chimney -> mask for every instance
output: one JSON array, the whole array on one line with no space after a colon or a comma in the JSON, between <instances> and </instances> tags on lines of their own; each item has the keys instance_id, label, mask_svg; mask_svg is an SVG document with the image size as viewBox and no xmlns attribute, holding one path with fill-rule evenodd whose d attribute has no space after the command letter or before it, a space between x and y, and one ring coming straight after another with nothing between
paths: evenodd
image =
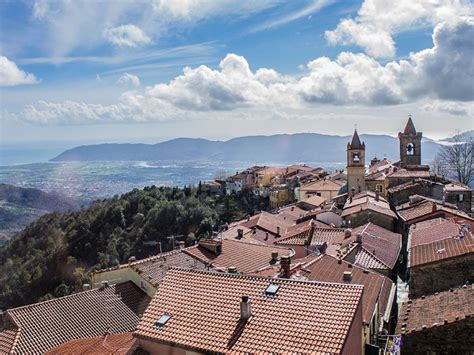
<instances>
[{"instance_id":1,"label":"chimney","mask_svg":"<svg viewBox=\"0 0 474 355\"><path fill-rule=\"evenodd\" d=\"M130 258L129 256L128 262L129 264L136 261L136 257L135 256L131 256Z\"/></svg>"},{"instance_id":2,"label":"chimney","mask_svg":"<svg viewBox=\"0 0 474 355\"><path fill-rule=\"evenodd\" d=\"M284 255L283 254L280 258L280 263L282 272L284 277L288 278L291 276L290 267L291 263L291 259L290 256Z\"/></svg>"},{"instance_id":3,"label":"chimney","mask_svg":"<svg viewBox=\"0 0 474 355\"><path fill-rule=\"evenodd\" d=\"M274 263L278 261L278 252L276 251L272 251L271 256L271 263Z\"/></svg>"},{"instance_id":4,"label":"chimney","mask_svg":"<svg viewBox=\"0 0 474 355\"><path fill-rule=\"evenodd\" d=\"M362 244L362 233L357 233L356 238L356 242L360 244L361 242Z\"/></svg>"},{"instance_id":5,"label":"chimney","mask_svg":"<svg viewBox=\"0 0 474 355\"><path fill-rule=\"evenodd\" d=\"M352 234L352 233L351 229L347 228L349 229L345 229L344 234L344 239L350 238Z\"/></svg>"},{"instance_id":6,"label":"chimney","mask_svg":"<svg viewBox=\"0 0 474 355\"><path fill-rule=\"evenodd\" d=\"M243 320L249 320L252 315L251 312L251 307L249 298L247 295L243 295L242 298L240 305L240 319Z\"/></svg>"},{"instance_id":7,"label":"chimney","mask_svg":"<svg viewBox=\"0 0 474 355\"><path fill-rule=\"evenodd\" d=\"M291 211L294 211L294 206L291 206Z\"/></svg>"},{"instance_id":8,"label":"chimney","mask_svg":"<svg viewBox=\"0 0 474 355\"><path fill-rule=\"evenodd\" d=\"M248 221L250 221L250 215L248 215L247 220Z\"/></svg>"},{"instance_id":9,"label":"chimney","mask_svg":"<svg viewBox=\"0 0 474 355\"><path fill-rule=\"evenodd\" d=\"M237 235L238 233L237 237L238 239L242 239L243 237L243 229L239 228L238 230L237 228Z\"/></svg>"},{"instance_id":10,"label":"chimney","mask_svg":"<svg viewBox=\"0 0 474 355\"><path fill-rule=\"evenodd\" d=\"M267 231L265 234L264 240L267 241L269 237L269 233Z\"/></svg>"},{"instance_id":11,"label":"chimney","mask_svg":"<svg viewBox=\"0 0 474 355\"><path fill-rule=\"evenodd\" d=\"M343 281L347 283L351 283L352 279L352 271L344 271L343 276Z\"/></svg>"},{"instance_id":12,"label":"chimney","mask_svg":"<svg viewBox=\"0 0 474 355\"><path fill-rule=\"evenodd\" d=\"M276 229L277 235L280 236L280 226L277 226Z\"/></svg>"},{"instance_id":13,"label":"chimney","mask_svg":"<svg viewBox=\"0 0 474 355\"><path fill-rule=\"evenodd\" d=\"M103 290L109 286L108 283L108 281L102 281L101 283L100 290Z\"/></svg>"},{"instance_id":14,"label":"chimney","mask_svg":"<svg viewBox=\"0 0 474 355\"><path fill-rule=\"evenodd\" d=\"M234 266L229 266L228 269L228 273L235 274L237 273L237 268Z\"/></svg>"},{"instance_id":15,"label":"chimney","mask_svg":"<svg viewBox=\"0 0 474 355\"><path fill-rule=\"evenodd\" d=\"M222 241L207 239L202 239L198 242L199 246L216 255L220 255L222 251Z\"/></svg>"},{"instance_id":16,"label":"chimney","mask_svg":"<svg viewBox=\"0 0 474 355\"><path fill-rule=\"evenodd\" d=\"M380 194L378 190L376 190L375 195L375 200L378 201L379 201L380 197Z\"/></svg>"},{"instance_id":17,"label":"chimney","mask_svg":"<svg viewBox=\"0 0 474 355\"><path fill-rule=\"evenodd\" d=\"M181 250L185 248L185 242L183 241L178 241L176 248L176 250Z\"/></svg>"},{"instance_id":18,"label":"chimney","mask_svg":"<svg viewBox=\"0 0 474 355\"><path fill-rule=\"evenodd\" d=\"M91 285L86 283L87 284L83 284L82 288L84 292L85 291L91 290Z\"/></svg>"},{"instance_id":19,"label":"chimney","mask_svg":"<svg viewBox=\"0 0 474 355\"><path fill-rule=\"evenodd\" d=\"M432 206L432 212L436 212L437 211L437 207L436 203L433 203Z\"/></svg>"}]
</instances>

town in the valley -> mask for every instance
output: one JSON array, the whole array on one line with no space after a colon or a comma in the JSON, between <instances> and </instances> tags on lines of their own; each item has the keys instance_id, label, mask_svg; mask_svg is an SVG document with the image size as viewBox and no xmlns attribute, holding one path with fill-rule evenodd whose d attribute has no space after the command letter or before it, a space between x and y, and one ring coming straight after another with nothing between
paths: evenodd
<instances>
[{"instance_id":1,"label":"town in the valley","mask_svg":"<svg viewBox=\"0 0 474 355\"><path fill-rule=\"evenodd\" d=\"M132 257L125 264L94 272L91 284L83 284L83 291L63 297L4 311L0 325L0 353L27 354L45 353L50 354L278 354L282 353L403 354L433 353L452 354L472 353L474 346L474 243L472 232L474 226L472 189L445 176L441 176L422 163L422 133L416 130L415 119L400 119L400 160L392 162L382 157L366 157L366 147L356 130L347 146L347 168L329 173L321 168L298 164L286 167L254 166L222 180L202 182L199 187L211 194L248 194L269 199L270 211L261 211L222 227L212 235L189 246L176 239L174 251L158 254L142 260Z\"/></svg>"}]
</instances>

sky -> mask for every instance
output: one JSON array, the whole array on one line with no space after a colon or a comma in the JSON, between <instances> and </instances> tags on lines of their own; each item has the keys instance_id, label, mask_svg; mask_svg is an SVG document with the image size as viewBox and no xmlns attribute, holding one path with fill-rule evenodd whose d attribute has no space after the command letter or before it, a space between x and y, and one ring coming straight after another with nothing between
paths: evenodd
<instances>
[{"instance_id":1,"label":"sky","mask_svg":"<svg viewBox=\"0 0 474 355\"><path fill-rule=\"evenodd\" d=\"M177 0L117 0L111 1L73 0L1 0L0 6L0 139L4 142L68 141L73 142L157 142L177 137L199 137L211 139L227 139L239 136L305 132L350 135L356 126L360 133L396 135L404 127L408 114L412 115L416 128L429 137L437 139L474 128L474 3L462 0L366 0L362 1L312 0L279 1Z\"/></svg>"}]
</instances>

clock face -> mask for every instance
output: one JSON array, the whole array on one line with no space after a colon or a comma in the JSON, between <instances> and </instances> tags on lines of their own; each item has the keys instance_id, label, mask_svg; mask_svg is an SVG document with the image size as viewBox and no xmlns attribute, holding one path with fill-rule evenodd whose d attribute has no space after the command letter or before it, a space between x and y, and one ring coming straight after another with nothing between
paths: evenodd
<instances>
[{"instance_id":1,"label":"clock face","mask_svg":"<svg viewBox=\"0 0 474 355\"><path fill-rule=\"evenodd\" d=\"M414 144L412 143L408 143L406 147L406 154L409 155L413 155L414 153Z\"/></svg>"}]
</instances>

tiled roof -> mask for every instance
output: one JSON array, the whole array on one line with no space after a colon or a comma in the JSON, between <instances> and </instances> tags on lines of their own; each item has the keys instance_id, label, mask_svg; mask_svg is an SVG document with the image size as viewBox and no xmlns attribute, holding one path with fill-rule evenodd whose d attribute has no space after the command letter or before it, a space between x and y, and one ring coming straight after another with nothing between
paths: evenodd
<instances>
[{"instance_id":1,"label":"tiled roof","mask_svg":"<svg viewBox=\"0 0 474 355\"><path fill-rule=\"evenodd\" d=\"M270 264L272 261L272 252L277 251L280 255L288 255L290 251L288 248L279 247L264 245L257 245L243 241L229 240L222 240L222 249L221 254L217 255L199 246L185 249L185 252L206 263L211 264L214 269L226 271L228 267L235 266L238 272L243 273L250 273Z\"/></svg>"},{"instance_id":2,"label":"tiled roof","mask_svg":"<svg viewBox=\"0 0 474 355\"><path fill-rule=\"evenodd\" d=\"M381 160L370 166L369 166L368 170L369 174L371 174L377 172L382 171L392 166L392 163L387 159L385 158Z\"/></svg>"},{"instance_id":3,"label":"tiled roof","mask_svg":"<svg viewBox=\"0 0 474 355\"><path fill-rule=\"evenodd\" d=\"M465 191L469 191L471 190L470 187L459 183L455 183L453 182L445 185L444 186L446 190L446 191L450 192Z\"/></svg>"},{"instance_id":4,"label":"tiled roof","mask_svg":"<svg viewBox=\"0 0 474 355\"><path fill-rule=\"evenodd\" d=\"M279 208L277 216L286 220L294 222L294 223L305 215L306 211L297 206L291 206L287 207Z\"/></svg>"},{"instance_id":5,"label":"tiled roof","mask_svg":"<svg viewBox=\"0 0 474 355\"><path fill-rule=\"evenodd\" d=\"M420 331L424 328L440 327L446 324L452 323L470 317L474 317L474 284L425 296L414 299L402 304L396 330L397 334L406 334L415 331Z\"/></svg>"},{"instance_id":6,"label":"tiled roof","mask_svg":"<svg viewBox=\"0 0 474 355\"><path fill-rule=\"evenodd\" d=\"M398 259L401 248L401 234L392 232L373 223L369 223L362 226L352 229L351 233L350 242L355 243L357 238L357 234L361 234L361 242L360 247L357 251L358 254L362 248L365 249L364 253L368 253L370 254L379 261L379 265L383 264L392 270ZM344 233L341 233L335 237L333 242L335 245L330 248L329 247L327 252L333 254L338 250L342 253L342 257L346 257L352 249L348 249L346 254L338 246L345 242ZM369 268L372 264L372 260L366 264L362 263L365 260L367 260L366 256L361 256L358 260L362 262L358 265Z\"/></svg>"},{"instance_id":7,"label":"tiled roof","mask_svg":"<svg viewBox=\"0 0 474 355\"><path fill-rule=\"evenodd\" d=\"M286 234L285 236L276 240L274 244L285 245L314 245L314 246L323 244L324 243L330 244L337 235L343 231L342 229L332 227L328 226L323 223L313 220L314 227L312 229L311 225L311 221L307 222L304 222L304 227Z\"/></svg>"},{"instance_id":8,"label":"tiled roof","mask_svg":"<svg viewBox=\"0 0 474 355\"><path fill-rule=\"evenodd\" d=\"M339 191L342 185L338 180L333 180L325 179L323 180L316 181L303 185L300 189L300 191Z\"/></svg>"},{"instance_id":9,"label":"tiled roof","mask_svg":"<svg viewBox=\"0 0 474 355\"><path fill-rule=\"evenodd\" d=\"M426 244L449 238L457 237L462 234L462 226L450 220L442 218L437 218L430 220L426 221L417 223L411 226L410 231L410 247L414 247L422 244Z\"/></svg>"},{"instance_id":10,"label":"tiled roof","mask_svg":"<svg viewBox=\"0 0 474 355\"><path fill-rule=\"evenodd\" d=\"M326 203L326 199L320 196L314 195L310 197L299 201L299 204L306 204L318 207Z\"/></svg>"},{"instance_id":11,"label":"tiled roof","mask_svg":"<svg viewBox=\"0 0 474 355\"><path fill-rule=\"evenodd\" d=\"M110 355L114 354L131 355L142 355L149 354L138 347L136 339L135 339L130 331L126 333L114 334L107 334L103 336L83 339L71 340L48 351L45 355L84 354L93 354Z\"/></svg>"},{"instance_id":12,"label":"tiled roof","mask_svg":"<svg viewBox=\"0 0 474 355\"><path fill-rule=\"evenodd\" d=\"M119 333L132 331L138 323L139 317L144 311L150 301L149 297L130 281L120 284L114 285L99 289L94 289L47 301L8 310L7 314L16 324L18 331L17 341L9 351L24 354L42 353L69 340L97 336L101 336L107 332L112 333Z\"/></svg>"},{"instance_id":13,"label":"tiled roof","mask_svg":"<svg viewBox=\"0 0 474 355\"><path fill-rule=\"evenodd\" d=\"M288 226L294 225L294 221L289 220L279 216L271 214L267 212L261 212L261 213L251 218L240 223L238 223L248 228L256 227L277 235L277 226L281 227L280 228L280 234L283 234Z\"/></svg>"},{"instance_id":14,"label":"tiled roof","mask_svg":"<svg viewBox=\"0 0 474 355\"><path fill-rule=\"evenodd\" d=\"M352 139L351 143L350 144L350 149L361 149L365 148L365 144L361 142L356 128L355 130Z\"/></svg>"},{"instance_id":15,"label":"tiled roof","mask_svg":"<svg viewBox=\"0 0 474 355\"><path fill-rule=\"evenodd\" d=\"M454 257L474 253L474 240L470 234L463 237L456 237L440 240L432 243L419 245L409 249L409 267L414 267L425 264L435 262Z\"/></svg>"},{"instance_id":16,"label":"tiled roof","mask_svg":"<svg viewBox=\"0 0 474 355\"><path fill-rule=\"evenodd\" d=\"M359 265L369 269L378 269L382 270L388 268L386 264L384 264L381 260L377 258L366 249L362 246L357 252L355 258L355 265Z\"/></svg>"},{"instance_id":17,"label":"tiled roof","mask_svg":"<svg viewBox=\"0 0 474 355\"><path fill-rule=\"evenodd\" d=\"M378 302L380 308L378 313L383 316L388 312L390 312L391 304L389 304L390 298L393 302L393 296L395 291L393 282L387 277L377 273L351 264L328 255L322 255L322 256L302 266L300 274L309 280L344 283L344 272L349 270L352 274L352 284L360 284L364 286L363 299L363 319L364 323L369 324Z\"/></svg>"},{"instance_id":18,"label":"tiled roof","mask_svg":"<svg viewBox=\"0 0 474 355\"><path fill-rule=\"evenodd\" d=\"M18 338L20 334L19 328L9 316L2 317L0 314L0 354L8 354L14 347L15 342Z\"/></svg>"},{"instance_id":19,"label":"tiled roof","mask_svg":"<svg viewBox=\"0 0 474 355\"><path fill-rule=\"evenodd\" d=\"M428 178L432 176L433 174L428 170L423 169L417 170L407 169L403 168L400 168L395 170L387 175L390 178Z\"/></svg>"},{"instance_id":20,"label":"tiled roof","mask_svg":"<svg viewBox=\"0 0 474 355\"><path fill-rule=\"evenodd\" d=\"M198 271L170 269L136 329L135 336L158 342L171 344L203 352L228 353L303 353L315 352L336 353L341 352L362 297L363 287L359 285L348 285L329 283L309 282ZM240 302L243 295L249 296L252 317L248 320L240 320ZM276 296L266 295L265 290L271 282L279 285ZM171 316L163 327L156 327L155 323L163 315Z\"/></svg>"},{"instance_id":21,"label":"tiled roof","mask_svg":"<svg viewBox=\"0 0 474 355\"><path fill-rule=\"evenodd\" d=\"M410 134L414 135L416 134L416 130L412 120L411 116L409 116L408 120L404 129L404 134Z\"/></svg>"},{"instance_id":22,"label":"tiled roof","mask_svg":"<svg viewBox=\"0 0 474 355\"><path fill-rule=\"evenodd\" d=\"M388 202L381 196L376 197L376 193L369 191L364 191L353 196L352 200L348 199L345 204L341 216L343 217L360 212L360 211L369 210L383 214L396 219L396 214L391 210Z\"/></svg>"},{"instance_id":23,"label":"tiled roof","mask_svg":"<svg viewBox=\"0 0 474 355\"><path fill-rule=\"evenodd\" d=\"M458 216L464 219L473 220L470 216L463 212L448 204L442 204L442 202L417 195L411 196L414 201L405 203L397 207L397 213L405 222L409 222L415 219L422 217L427 216L433 213L440 211L448 213L452 215Z\"/></svg>"},{"instance_id":24,"label":"tiled roof","mask_svg":"<svg viewBox=\"0 0 474 355\"><path fill-rule=\"evenodd\" d=\"M185 249L162 253L161 253L151 257L124 264L111 268L101 270L94 272L97 274L123 268L130 268L139 274L145 279L155 286L159 284L165 273L169 267L196 268L197 269L206 269L207 265L203 262L195 258L184 252Z\"/></svg>"}]
</instances>

